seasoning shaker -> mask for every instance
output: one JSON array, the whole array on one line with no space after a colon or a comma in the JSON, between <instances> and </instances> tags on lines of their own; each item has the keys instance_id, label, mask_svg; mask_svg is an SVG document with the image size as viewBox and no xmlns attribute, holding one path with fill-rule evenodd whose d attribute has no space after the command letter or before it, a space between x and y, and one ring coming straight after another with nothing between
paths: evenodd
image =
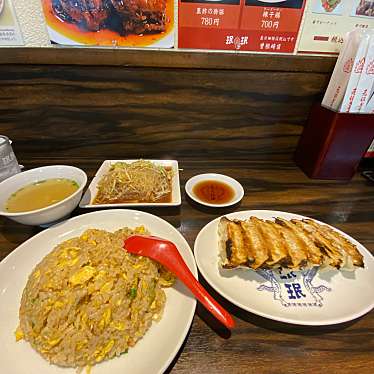
<instances>
[{"instance_id":1,"label":"seasoning shaker","mask_svg":"<svg viewBox=\"0 0 374 374\"><path fill-rule=\"evenodd\" d=\"M21 170L11 145L11 141L7 136L0 135L0 182L1 182L11 176L16 174L20 172Z\"/></svg>"}]
</instances>

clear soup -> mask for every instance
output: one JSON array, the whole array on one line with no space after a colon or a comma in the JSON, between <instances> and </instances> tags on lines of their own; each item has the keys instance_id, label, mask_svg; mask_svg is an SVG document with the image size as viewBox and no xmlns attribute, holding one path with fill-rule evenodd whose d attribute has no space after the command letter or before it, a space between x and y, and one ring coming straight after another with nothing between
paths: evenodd
<instances>
[{"instance_id":1,"label":"clear soup","mask_svg":"<svg viewBox=\"0 0 374 374\"><path fill-rule=\"evenodd\" d=\"M6 210L11 213L24 212L40 209L51 205L63 200L74 193L80 186L73 180L61 178L55 178L41 181L28 185L20 189L11 195L6 204Z\"/></svg>"}]
</instances>

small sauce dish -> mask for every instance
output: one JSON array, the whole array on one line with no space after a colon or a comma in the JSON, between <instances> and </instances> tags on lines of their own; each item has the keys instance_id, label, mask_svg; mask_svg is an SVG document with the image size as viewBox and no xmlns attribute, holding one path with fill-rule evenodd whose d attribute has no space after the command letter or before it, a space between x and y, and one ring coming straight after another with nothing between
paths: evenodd
<instances>
[{"instance_id":1,"label":"small sauce dish","mask_svg":"<svg viewBox=\"0 0 374 374\"><path fill-rule=\"evenodd\" d=\"M227 207L237 203L244 197L244 190L241 184L236 180L226 175L213 173L207 173L205 174L200 174L193 177L188 180L185 186L186 193L190 198L200 204L210 207Z\"/></svg>"}]
</instances>

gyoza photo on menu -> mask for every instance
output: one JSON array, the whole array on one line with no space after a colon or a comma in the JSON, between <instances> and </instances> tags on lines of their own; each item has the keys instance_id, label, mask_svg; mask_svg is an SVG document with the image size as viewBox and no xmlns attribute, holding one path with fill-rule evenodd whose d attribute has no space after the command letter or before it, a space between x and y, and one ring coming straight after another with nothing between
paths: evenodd
<instances>
[{"instance_id":1,"label":"gyoza photo on menu","mask_svg":"<svg viewBox=\"0 0 374 374\"><path fill-rule=\"evenodd\" d=\"M261 0L263 1L255 0L246 0L245 3L246 6L270 6L280 8L292 8L301 9L303 6L305 0Z\"/></svg>"}]
</instances>

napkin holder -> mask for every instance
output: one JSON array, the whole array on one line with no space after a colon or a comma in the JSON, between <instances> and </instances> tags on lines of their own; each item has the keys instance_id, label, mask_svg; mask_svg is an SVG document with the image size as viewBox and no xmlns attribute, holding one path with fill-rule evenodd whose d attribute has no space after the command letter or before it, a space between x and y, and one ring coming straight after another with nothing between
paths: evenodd
<instances>
[{"instance_id":1,"label":"napkin holder","mask_svg":"<svg viewBox=\"0 0 374 374\"><path fill-rule=\"evenodd\" d=\"M365 152L370 145L374 135L374 114L340 113L317 104L313 106L306 125L299 140L294 159L296 163L304 172L309 177L315 179L346 180L350 180L355 173L359 163Z\"/></svg>"}]
</instances>

